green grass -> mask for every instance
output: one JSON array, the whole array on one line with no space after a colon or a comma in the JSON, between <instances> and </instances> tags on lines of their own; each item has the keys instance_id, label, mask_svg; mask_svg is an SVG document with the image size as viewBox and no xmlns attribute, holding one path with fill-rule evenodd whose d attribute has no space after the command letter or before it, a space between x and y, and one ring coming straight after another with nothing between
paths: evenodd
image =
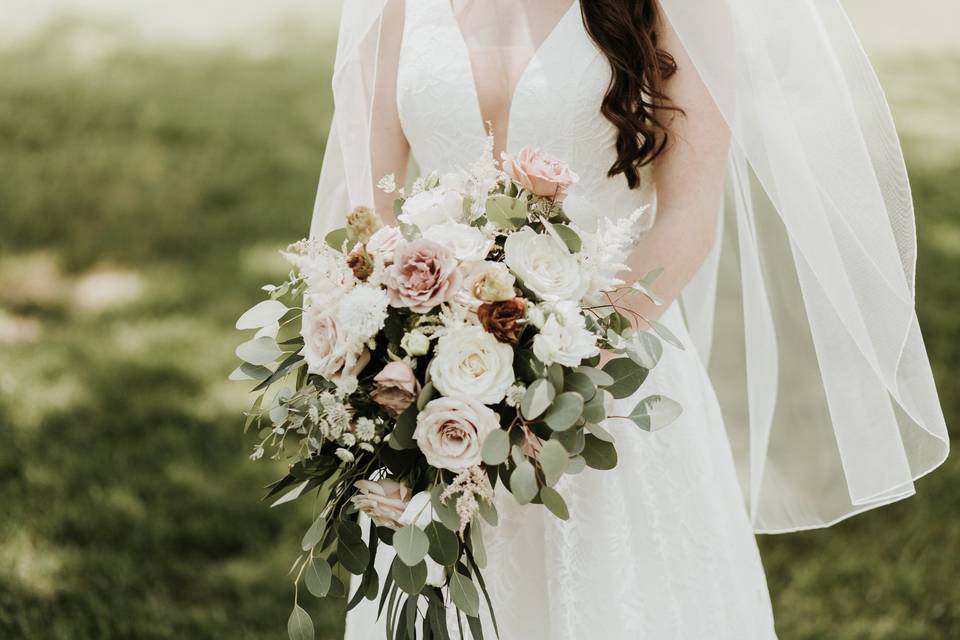
<instances>
[{"instance_id":1,"label":"green grass","mask_svg":"<svg viewBox=\"0 0 960 640\"><path fill-rule=\"evenodd\" d=\"M328 118L328 49L317 46L259 60L225 52L186 55L124 49L93 64L73 59L58 32L0 57L0 452L0 637L50 640L204 638L281 639L293 596L285 576L308 517L302 509L271 510L257 500L257 489L275 476L279 469L246 460L252 441L241 433L242 390L223 380L233 365L233 317L257 296L257 286L283 273L275 249L306 232ZM960 636L960 493L960 465L953 460L918 486L918 497L821 532L761 539L781 638L947 638ZM905 133L918 207L921 250L918 289L921 318L949 421L960 415L960 282L950 275L960 272L960 127L947 117L960 94L960 60L887 64L885 78ZM308 605L325 639L340 634L340 603ZM929 123L951 127L945 136Z\"/></svg>"}]
</instances>

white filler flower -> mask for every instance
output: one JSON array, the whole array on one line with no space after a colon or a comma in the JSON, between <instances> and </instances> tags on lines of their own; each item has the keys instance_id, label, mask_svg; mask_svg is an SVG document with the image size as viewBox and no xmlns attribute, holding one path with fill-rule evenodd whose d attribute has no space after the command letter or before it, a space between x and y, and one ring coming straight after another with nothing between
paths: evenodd
<instances>
[{"instance_id":1,"label":"white filler flower","mask_svg":"<svg viewBox=\"0 0 960 640\"><path fill-rule=\"evenodd\" d=\"M540 331L534 338L533 347L534 355L547 366L556 363L566 366L573 367L580 365L581 361L599 354L595 334L586 329L585 320L577 304L570 302L563 302L554 305L553 309Z\"/></svg>"}]
</instances>

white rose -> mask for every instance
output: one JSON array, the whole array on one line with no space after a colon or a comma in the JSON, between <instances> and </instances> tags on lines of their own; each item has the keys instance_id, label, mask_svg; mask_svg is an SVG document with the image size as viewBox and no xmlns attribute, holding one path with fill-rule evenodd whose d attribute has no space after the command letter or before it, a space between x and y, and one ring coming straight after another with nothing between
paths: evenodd
<instances>
[{"instance_id":1,"label":"white rose","mask_svg":"<svg viewBox=\"0 0 960 640\"><path fill-rule=\"evenodd\" d=\"M443 397L430 401L418 415L414 438L429 464L434 467L459 473L482 463L481 452L483 443L489 434L500 427L498 415L489 408L470 397Z\"/></svg>"},{"instance_id":2,"label":"white rose","mask_svg":"<svg viewBox=\"0 0 960 640\"><path fill-rule=\"evenodd\" d=\"M433 519L432 514L431 497L429 492L423 491L413 496L399 520L401 526L414 525L422 529L426 528ZM443 566L427 556L425 560L427 568L427 585L442 587L445 582L445 571Z\"/></svg>"},{"instance_id":3,"label":"white rose","mask_svg":"<svg viewBox=\"0 0 960 640\"><path fill-rule=\"evenodd\" d=\"M423 231L423 237L443 245L450 249L458 260L462 262L471 262L484 260L492 247L494 242L489 238L478 228L451 221L434 225Z\"/></svg>"},{"instance_id":4,"label":"white rose","mask_svg":"<svg viewBox=\"0 0 960 640\"><path fill-rule=\"evenodd\" d=\"M579 262L559 241L547 234L539 234L530 228L526 227L506 238L505 247L505 263L522 282L529 289L544 300L553 301L562 300L579 301L586 292L588 283L581 273Z\"/></svg>"},{"instance_id":5,"label":"white rose","mask_svg":"<svg viewBox=\"0 0 960 640\"><path fill-rule=\"evenodd\" d=\"M493 404L501 401L514 381L513 364L513 347L500 342L480 326L466 325L453 329L438 339L436 354L430 365L430 375L436 389L445 396L468 396L486 404Z\"/></svg>"},{"instance_id":6,"label":"white rose","mask_svg":"<svg viewBox=\"0 0 960 640\"><path fill-rule=\"evenodd\" d=\"M542 362L548 366L555 363L570 367L579 366L582 360L595 356L599 353L595 334L586 329L586 322L577 305L571 302L563 302L556 305L537 335L534 337L533 348L534 355Z\"/></svg>"},{"instance_id":7,"label":"white rose","mask_svg":"<svg viewBox=\"0 0 960 640\"><path fill-rule=\"evenodd\" d=\"M455 191L447 191L439 189L432 189L412 196L404 202L398 219L405 224L411 224L424 231L432 226L450 221L456 221L462 217L463 207L463 196Z\"/></svg>"}]
</instances>

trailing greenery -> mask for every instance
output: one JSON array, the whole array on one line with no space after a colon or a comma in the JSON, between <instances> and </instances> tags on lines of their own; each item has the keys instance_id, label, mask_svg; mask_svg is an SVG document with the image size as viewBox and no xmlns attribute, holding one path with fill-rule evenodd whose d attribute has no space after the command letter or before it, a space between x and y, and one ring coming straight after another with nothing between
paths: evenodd
<instances>
[{"instance_id":1,"label":"trailing greenery","mask_svg":"<svg viewBox=\"0 0 960 640\"><path fill-rule=\"evenodd\" d=\"M83 65L61 48L71 39L57 35L0 55L0 406L0 637L61 640L284 638L294 594L284 589L290 546L310 525L310 505L286 505L271 511L250 496L283 469L247 462L253 436L244 436L237 424L246 398L224 377L233 368L234 312L255 302L258 283L282 278L286 269L274 248L303 235L307 226L328 117L328 50L300 50L257 60L227 52L200 54L122 52ZM918 496L824 531L760 539L781 635L785 639L935 638L960 636L960 492L960 463L954 455L941 470L918 484ZM921 319L949 422L960 417L960 127L945 115L960 98L960 59L881 67L899 121L904 127L919 216L920 262L917 288ZM322 605L304 601L322 639L339 638L343 601ZM936 135L922 128L929 121L948 128ZM101 291L127 292L109 301L98 298Z\"/></svg>"}]
</instances>

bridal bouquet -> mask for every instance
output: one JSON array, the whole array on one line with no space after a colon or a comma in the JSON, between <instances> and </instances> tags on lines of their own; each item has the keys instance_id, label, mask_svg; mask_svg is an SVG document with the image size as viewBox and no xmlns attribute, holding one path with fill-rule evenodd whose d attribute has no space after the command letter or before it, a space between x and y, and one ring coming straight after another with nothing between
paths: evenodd
<instances>
[{"instance_id":1,"label":"bridal bouquet","mask_svg":"<svg viewBox=\"0 0 960 640\"><path fill-rule=\"evenodd\" d=\"M609 416L612 400L632 397L662 354L662 341L681 346L665 327L628 310L620 302L631 293L657 300L651 288L656 272L629 284L617 278L645 220L645 209L618 220L602 219L593 231L576 226L563 210L564 196L577 177L562 162L529 148L497 165L489 148L483 159L465 172L420 178L406 194L388 176L377 186L396 195L397 226L384 226L374 212L361 207L348 214L347 225L322 239L297 242L284 253L294 267L285 283L263 287L270 296L240 317L236 327L257 333L235 351L244 362L230 377L255 382L257 396L245 422L260 433L252 458L271 457L289 461L288 474L268 488L276 506L316 492L316 518L301 540L302 553L291 568L295 584L317 597L345 595L350 574L360 576L347 607L378 598L389 638L448 638L446 609L451 605L479 639L481 595L490 607L482 573L486 563L481 521L496 527L495 492L508 490L517 502L541 505L562 520L569 517L560 479L589 467L606 471L618 462L613 436L603 426L607 418L624 418L649 431L664 427L680 414L679 404L660 395L641 399L627 416ZM287 628L294 640L314 637L309 614L296 603ZM375 561L380 545L391 545L397 554L388 572L380 576ZM599 367L601 348L618 355Z\"/></svg>"}]
</instances>

